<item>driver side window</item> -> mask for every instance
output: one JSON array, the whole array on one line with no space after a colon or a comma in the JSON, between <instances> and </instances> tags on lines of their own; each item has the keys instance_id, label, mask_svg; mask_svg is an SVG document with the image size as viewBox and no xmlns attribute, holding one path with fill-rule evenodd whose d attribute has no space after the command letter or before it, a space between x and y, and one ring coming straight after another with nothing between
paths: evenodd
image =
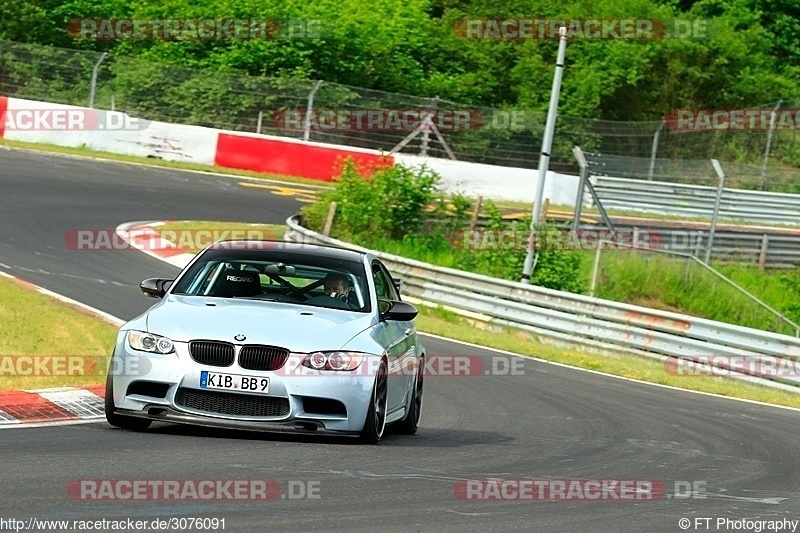
<instances>
[{"instance_id":1,"label":"driver side window","mask_svg":"<svg viewBox=\"0 0 800 533\"><path fill-rule=\"evenodd\" d=\"M378 298L388 300L398 300L399 298L394 285L385 270L378 262L372 264L372 270Z\"/></svg>"}]
</instances>

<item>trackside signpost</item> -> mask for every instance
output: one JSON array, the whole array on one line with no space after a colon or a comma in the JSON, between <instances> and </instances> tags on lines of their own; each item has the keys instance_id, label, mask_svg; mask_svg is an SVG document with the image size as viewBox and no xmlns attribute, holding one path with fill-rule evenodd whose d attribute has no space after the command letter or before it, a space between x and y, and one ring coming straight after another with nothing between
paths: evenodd
<instances>
[{"instance_id":1,"label":"trackside signpost","mask_svg":"<svg viewBox=\"0 0 800 533\"><path fill-rule=\"evenodd\" d=\"M541 220L544 184L549 166L550 154L554 131L563 70L568 33L568 29L562 26L559 30L560 37L556 65L542 146L539 165L539 175L534 203L532 207L532 219L527 252L523 268L522 283L529 283L534 266L535 244L535 234Z\"/></svg>"}]
</instances>

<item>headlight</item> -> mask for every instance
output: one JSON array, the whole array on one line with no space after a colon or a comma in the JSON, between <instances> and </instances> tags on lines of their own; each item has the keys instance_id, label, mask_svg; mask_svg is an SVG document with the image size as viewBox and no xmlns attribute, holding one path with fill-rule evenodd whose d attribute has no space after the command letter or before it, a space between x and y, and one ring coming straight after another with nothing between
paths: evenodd
<instances>
[{"instance_id":1,"label":"headlight","mask_svg":"<svg viewBox=\"0 0 800 533\"><path fill-rule=\"evenodd\" d=\"M144 332L132 330L128 332L128 343L131 348L137 350L155 353L166 354L173 352L174 348L173 342L169 338Z\"/></svg>"},{"instance_id":2,"label":"headlight","mask_svg":"<svg viewBox=\"0 0 800 533\"><path fill-rule=\"evenodd\" d=\"M317 370L350 371L357 369L360 365L365 355L357 352L343 352L337 351L335 352L315 352L305 357L302 362L303 366Z\"/></svg>"}]
</instances>

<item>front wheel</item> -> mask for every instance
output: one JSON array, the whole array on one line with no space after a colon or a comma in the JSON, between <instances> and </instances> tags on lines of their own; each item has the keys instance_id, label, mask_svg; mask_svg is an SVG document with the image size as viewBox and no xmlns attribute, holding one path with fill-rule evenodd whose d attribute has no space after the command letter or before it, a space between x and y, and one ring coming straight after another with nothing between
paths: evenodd
<instances>
[{"instance_id":1,"label":"front wheel","mask_svg":"<svg viewBox=\"0 0 800 533\"><path fill-rule=\"evenodd\" d=\"M146 419L119 415L115 413L115 406L113 396L113 378L110 371L107 378L104 403L105 409L105 416L107 421L110 425L131 431L146 431L153 421Z\"/></svg>"},{"instance_id":2,"label":"front wheel","mask_svg":"<svg viewBox=\"0 0 800 533\"><path fill-rule=\"evenodd\" d=\"M382 360L378 369L370 403L363 428L360 434L360 439L363 443L374 444L378 443L383 435L385 428L388 394L388 373L386 362Z\"/></svg>"},{"instance_id":3,"label":"front wheel","mask_svg":"<svg viewBox=\"0 0 800 533\"><path fill-rule=\"evenodd\" d=\"M416 377L408 414L404 419L396 424L396 431L401 434L412 435L416 433L418 429L421 416L423 392L424 366L425 362L424 358L420 358Z\"/></svg>"}]
</instances>

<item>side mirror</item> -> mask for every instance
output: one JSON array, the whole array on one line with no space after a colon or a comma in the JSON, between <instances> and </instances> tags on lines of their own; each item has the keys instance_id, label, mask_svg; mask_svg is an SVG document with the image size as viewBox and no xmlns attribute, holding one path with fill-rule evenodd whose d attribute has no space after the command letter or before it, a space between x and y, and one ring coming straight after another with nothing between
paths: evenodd
<instances>
[{"instance_id":1,"label":"side mirror","mask_svg":"<svg viewBox=\"0 0 800 533\"><path fill-rule=\"evenodd\" d=\"M403 301L387 300L380 300L379 305L381 320L407 321L411 321L417 316L418 310L413 306Z\"/></svg>"},{"instance_id":2,"label":"side mirror","mask_svg":"<svg viewBox=\"0 0 800 533\"><path fill-rule=\"evenodd\" d=\"M154 298L162 298L165 294L167 289L167 285L173 282L173 279L161 278L150 278L143 280L140 284L140 289L146 296Z\"/></svg>"}]
</instances>

